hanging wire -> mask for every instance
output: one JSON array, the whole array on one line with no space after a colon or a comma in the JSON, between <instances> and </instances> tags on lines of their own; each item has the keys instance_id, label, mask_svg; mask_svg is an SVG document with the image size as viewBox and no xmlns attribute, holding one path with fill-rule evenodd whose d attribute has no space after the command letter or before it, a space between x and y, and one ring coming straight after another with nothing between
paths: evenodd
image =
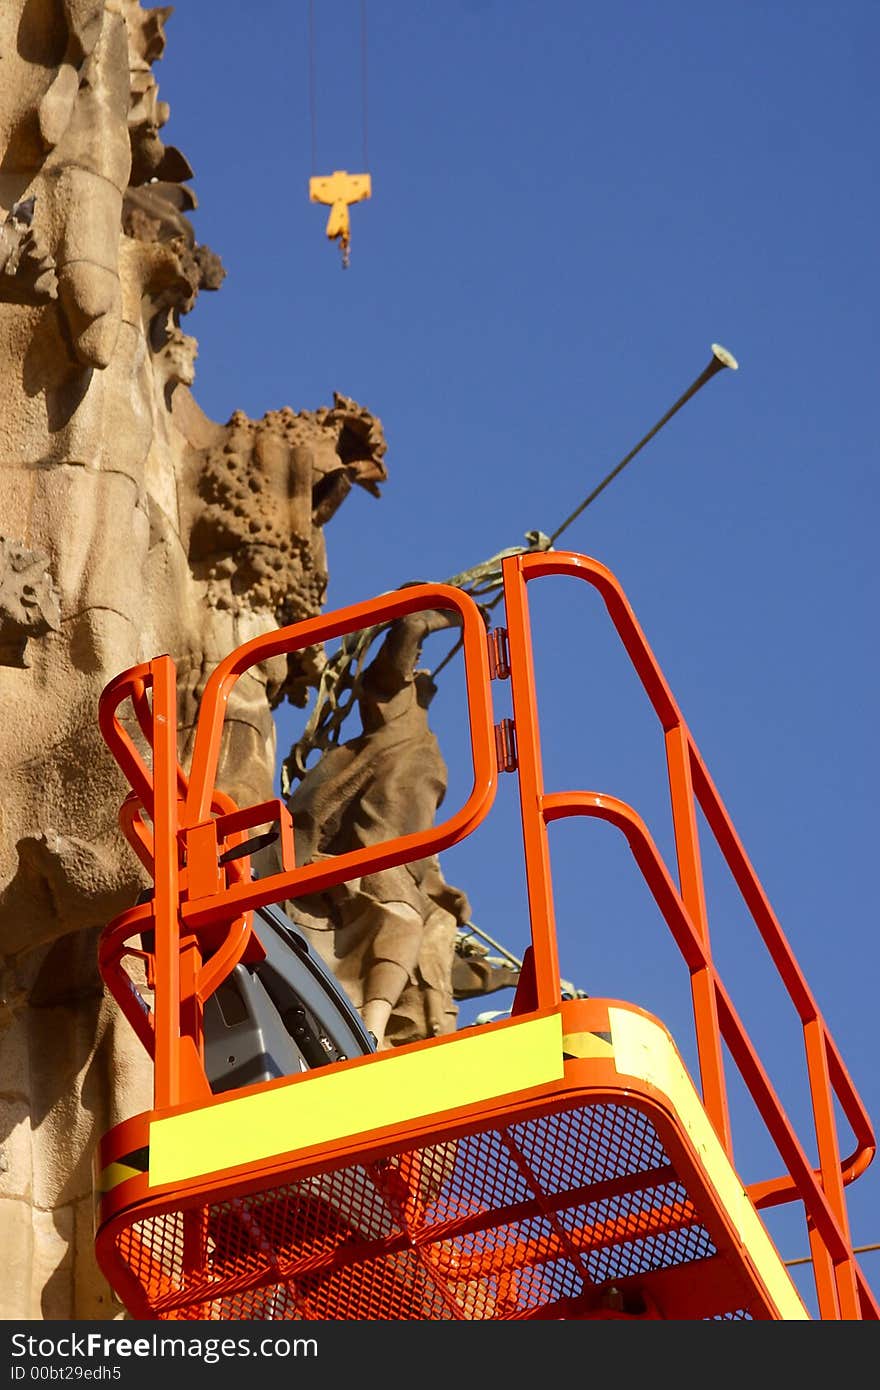
<instances>
[{"instance_id":1,"label":"hanging wire","mask_svg":"<svg viewBox=\"0 0 880 1390\"><path fill-rule=\"evenodd\" d=\"M313 176L317 174L317 94L316 71L316 36L314 0L308 0L308 67L311 155L311 172ZM361 68L362 148L363 168L366 172L369 168L368 141L368 60L367 37L367 0L361 0L361 22L360 26Z\"/></svg>"},{"instance_id":2,"label":"hanging wire","mask_svg":"<svg viewBox=\"0 0 880 1390\"><path fill-rule=\"evenodd\" d=\"M362 97L362 122L363 168L365 172L369 170L368 149L368 71L367 48L367 9L366 0L361 0L361 75Z\"/></svg>"},{"instance_id":3,"label":"hanging wire","mask_svg":"<svg viewBox=\"0 0 880 1390\"><path fill-rule=\"evenodd\" d=\"M853 1255L876 1251L880 1250L880 1242L856 1247L853 1247ZM807 1256L783 1261L783 1264L788 1267L812 1263L812 1256Z\"/></svg>"},{"instance_id":4,"label":"hanging wire","mask_svg":"<svg viewBox=\"0 0 880 1390\"><path fill-rule=\"evenodd\" d=\"M313 176L317 174L317 111L315 65L315 39L314 0L309 0L308 11L308 61L309 83L310 132L311 140L311 172Z\"/></svg>"}]
</instances>

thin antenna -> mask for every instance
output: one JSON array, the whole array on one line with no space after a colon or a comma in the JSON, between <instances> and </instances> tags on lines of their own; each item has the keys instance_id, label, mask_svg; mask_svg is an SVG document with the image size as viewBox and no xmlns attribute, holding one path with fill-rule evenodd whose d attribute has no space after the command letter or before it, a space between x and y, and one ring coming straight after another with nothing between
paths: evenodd
<instances>
[{"instance_id":1,"label":"thin antenna","mask_svg":"<svg viewBox=\"0 0 880 1390\"><path fill-rule=\"evenodd\" d=\"M642 439L602 480L567 518L550 534L549 547L601 493L622 470L663 427L703 386L723 369L738 370L738 362L731 353L719 344L711 344L711 360L690 386ZM431 674L434 679L455 656L463 644L461 637L450 649ZM482 605L487 612L496 607L503 597L503 587L499 584L498 591L491 601Z\"/></svg>"},{"instance_id":2,"label":"thin antenna","mask_svg":"<svg viewBox=\"0 0 880 1390\"><path fill-rule=\"evenodd\" d=\"M724 368L738 370L738 363L734 356L718 344L711 344L712 358L707 366L686 391L639 442L611 471L550 536L551 545L600 494L604 489L677 412L688 401L713 377Z\"/></svg>"}]
</instances>

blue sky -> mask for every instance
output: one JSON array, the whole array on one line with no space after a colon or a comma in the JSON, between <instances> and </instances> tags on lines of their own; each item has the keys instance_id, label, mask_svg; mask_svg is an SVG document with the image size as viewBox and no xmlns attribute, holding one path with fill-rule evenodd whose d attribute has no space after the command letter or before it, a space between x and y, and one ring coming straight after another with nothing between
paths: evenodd
<instances>
[{"instance_id":1,"label":"blue sky","mask_svg":"<svg viewBox=\"0 0 880 1390\"><path fill-rule=\"evenodd\" d=\"M211 417L329 404L336 389L372 408L386 427L389 477L379 501L358 491L327 527L331 608L374 595L412 579L442 579L539 529L551 532L692 382L719 341L739 358L678 415L559 540L608 564L625 588L873 1118L880 1121L877 1033L878 944L877 833L878 581L876 60L880 10L866 0L709 6L697 3L368 0L367 137L373 199L353 208L351 268L323 235L327 211L307 201L312 168L306 2L213 3L176 5L157 77L172 114L163 137L183 150L195 168L196 234L222 256L228 276L219 294L204 295L184 326L201 341L194 394ZM671 841L659 736L589 593L562 581L535 605L547 786L606 790L633 802L665 850ZM659 1015L688 1053L686 980L616 832L582 823L552 830L562 972L591 993L631 999ZM800 1030L776 994L755 934L706 846L712 932L723 974L787 1104L804 1113ZM362 169L364 144L360 0L315 0L316 173ZM519 953L525 941L513 779L505 778L486 830L445 857L446 876L469 893L476 923ZM449 666L435 703L435 726L451 763L448 809L467 791L457 677ZM856 1244L880 1242L880 1160L849 1191ZM779 1170L747 1136L740 1161L746 1181ZM807 1253L804 1233L783 1219L777 1235L785 1258ZM880 1289L880 1253L867 1253L862 1268ZM286 713L279 723L285 744L296 725Z\"/></svg>"}]
</instances>

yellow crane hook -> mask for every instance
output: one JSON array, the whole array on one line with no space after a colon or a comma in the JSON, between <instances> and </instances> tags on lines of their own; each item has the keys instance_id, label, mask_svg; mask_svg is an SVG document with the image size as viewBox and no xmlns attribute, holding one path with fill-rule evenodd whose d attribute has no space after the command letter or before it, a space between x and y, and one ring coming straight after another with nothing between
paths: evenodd
<instances>
[{"instance_id":1,"label":"yellow crane hook","mask_svg":"<svg viewBox=\"0 0 880 1390\"><path fill-rule=\"evenodd\" d=\"M326 236L332 240L339 240L342 253L343 268L348 268L350 257L350 225L349 206L371 197L371 176L367 174L351 174L343 170L336 170L329 176L312 176L309 182L310 201L330 205L330 210L326 227Z\"/></svg>"}]
</instances>

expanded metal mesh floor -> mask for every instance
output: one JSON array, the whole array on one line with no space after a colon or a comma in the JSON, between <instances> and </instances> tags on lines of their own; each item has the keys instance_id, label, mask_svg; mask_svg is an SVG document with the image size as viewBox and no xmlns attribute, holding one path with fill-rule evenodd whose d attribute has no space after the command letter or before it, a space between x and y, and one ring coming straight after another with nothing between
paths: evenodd
<instances>
[{"instance_id":1,"label":"expanded metal mesh floor","mask_svg":"<svg viewBox=\"0 0 880 1390\"><path fill-rule=\"evenodd\" d=\"M119 1231L115 1251L144 1291L154 1318L201 1320L481 1320L582 1317L595 1301L596 1286L709 1258L716 1249L649 1120L634 1107L606 1104L548 1114L505 1128L493 1129L243 1196L143 1219ZM715 1310L714 1317L749 1318L747 1309Z\"/></svg>"}]
</instances>

